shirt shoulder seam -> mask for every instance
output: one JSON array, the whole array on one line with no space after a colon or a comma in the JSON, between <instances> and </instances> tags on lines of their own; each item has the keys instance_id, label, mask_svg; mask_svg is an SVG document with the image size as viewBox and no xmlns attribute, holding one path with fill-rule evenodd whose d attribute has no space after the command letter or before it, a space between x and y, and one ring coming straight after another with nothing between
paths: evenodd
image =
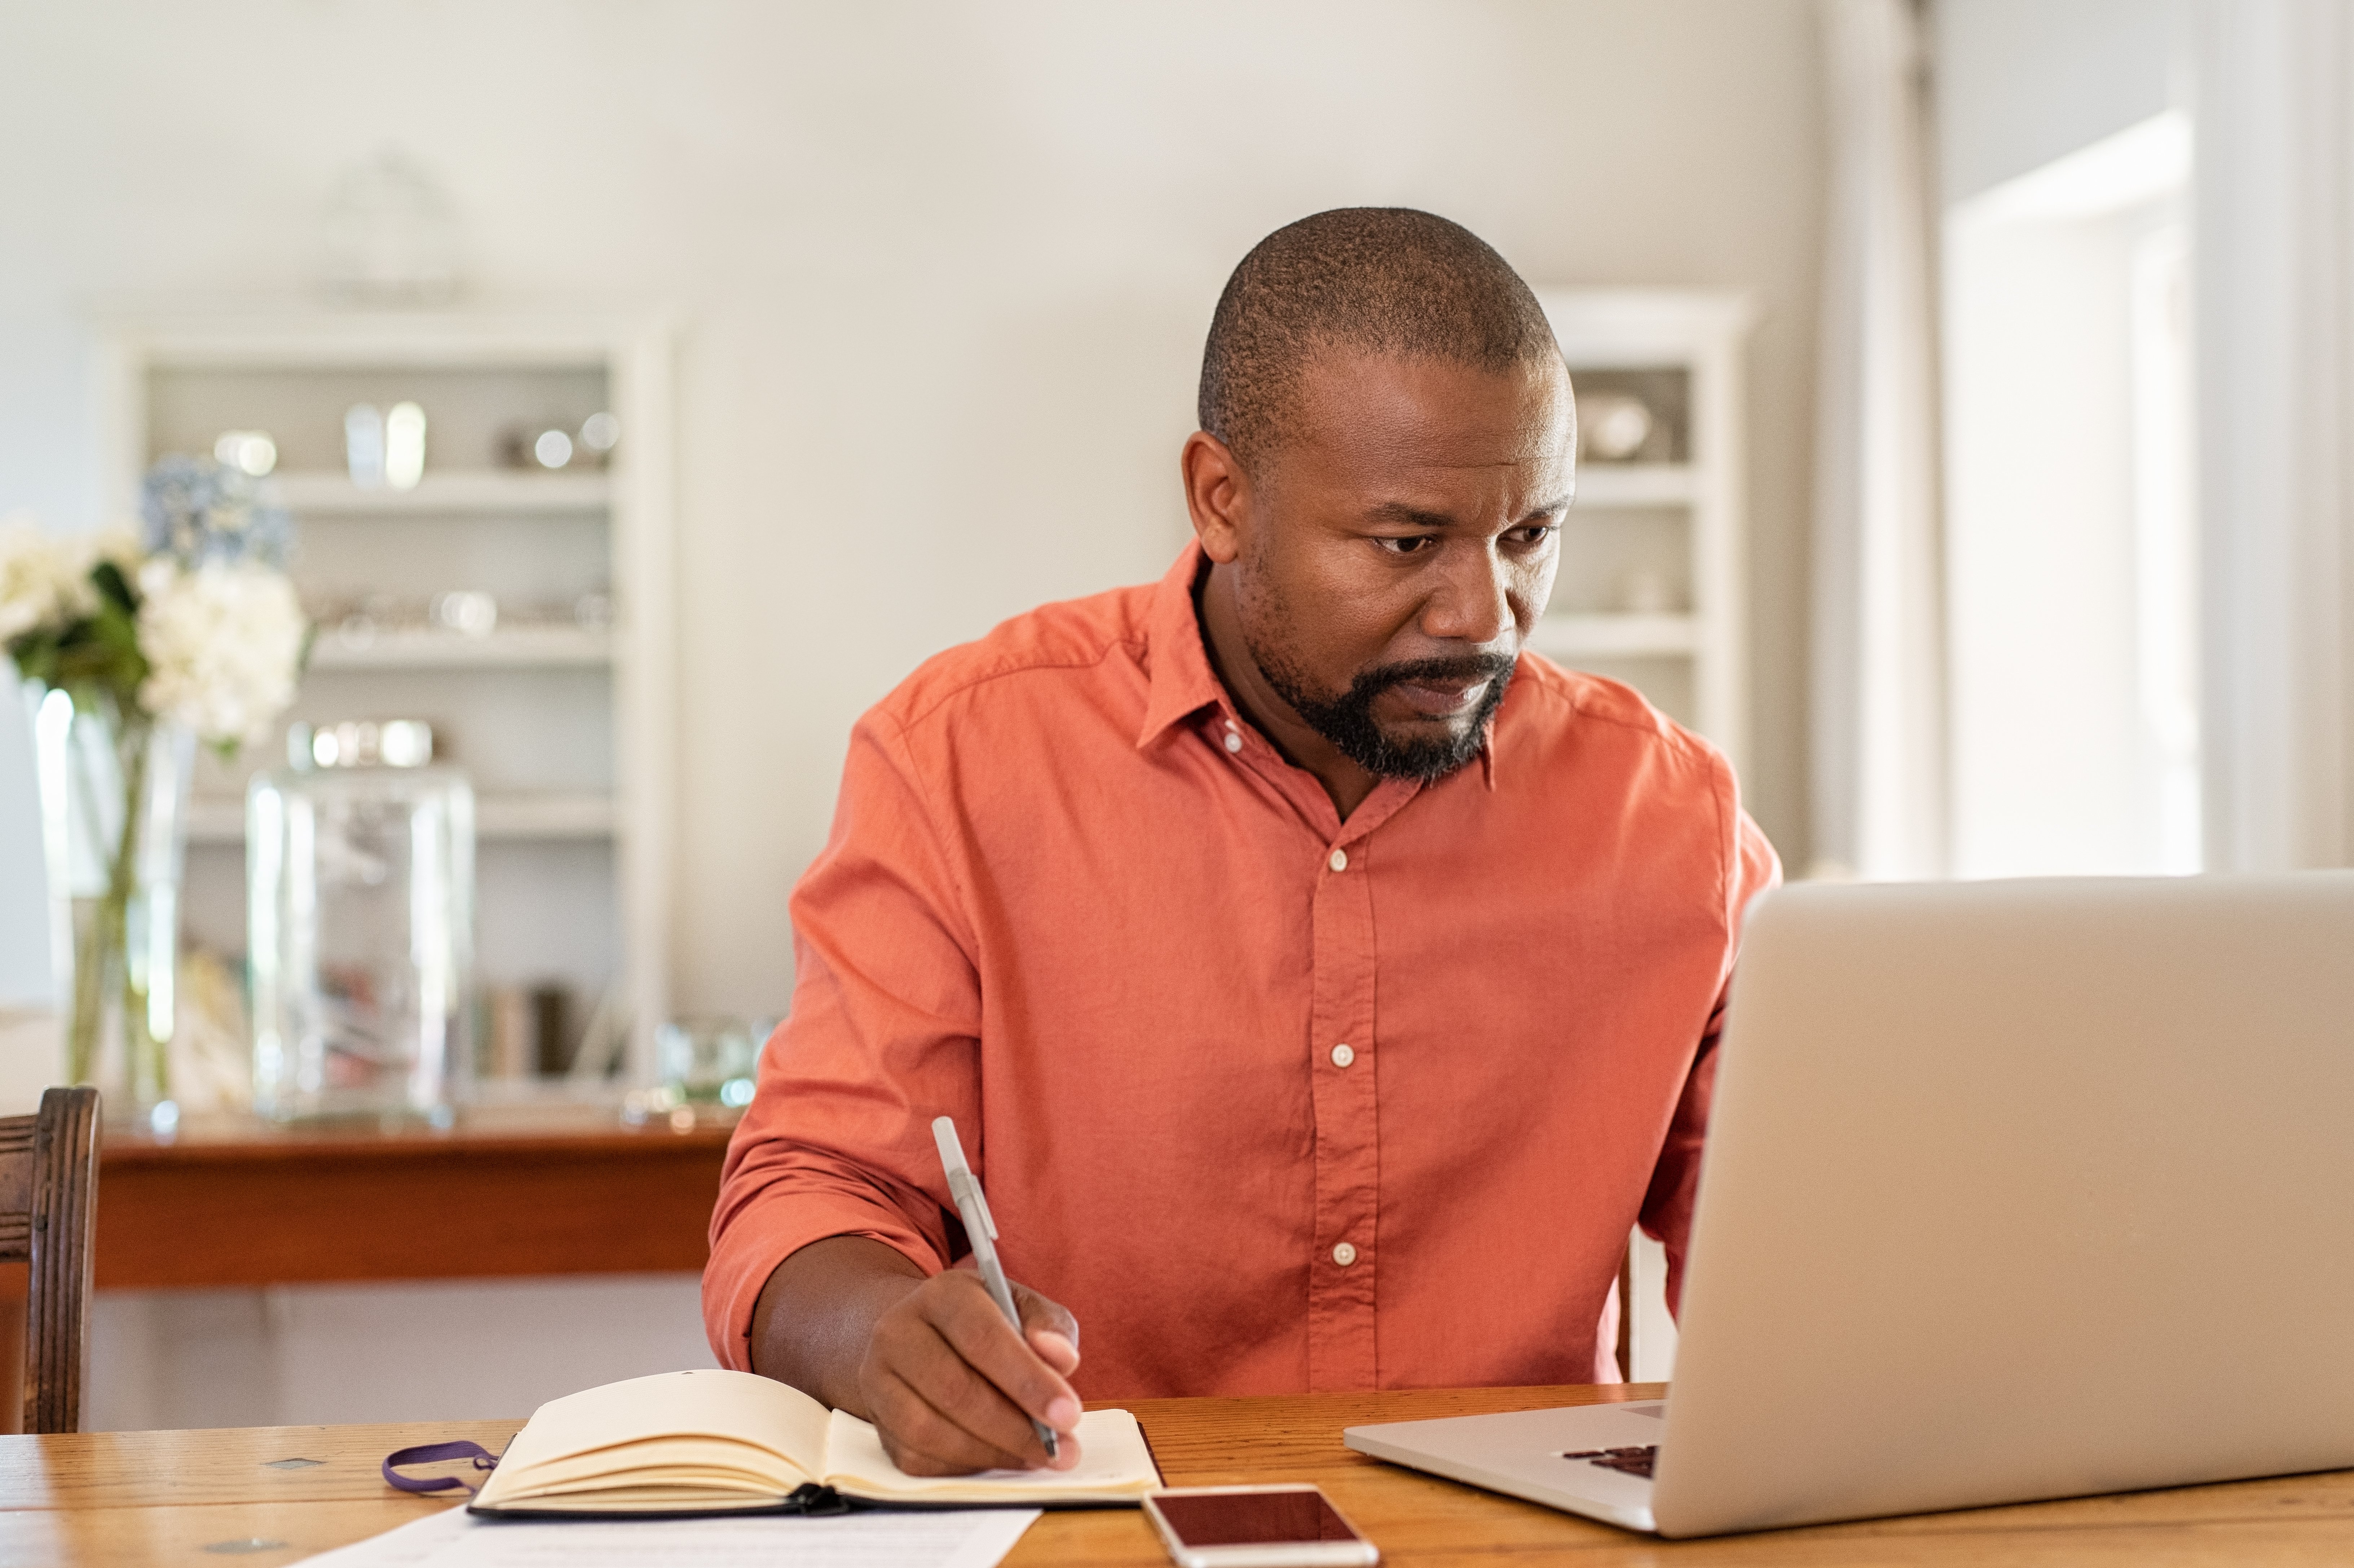
<instances>
[{"instance_id":1,"label":"shirt shoulder seam","mask_svg":"<svg viewBox=\"0 0 2354 1568\"><path fill-rule=\"evenodd\" d=\"M1086 658L1025 660L1017 663L997 666L965 676L945 690L930 695L921 707L894 718L904 733L928 719L948 703L996 682L1030 674L1089 669L1098 666L1117 651L1143 649L1146 641L1140 637L1113 637Z\"/></svg>"}]
</instances>

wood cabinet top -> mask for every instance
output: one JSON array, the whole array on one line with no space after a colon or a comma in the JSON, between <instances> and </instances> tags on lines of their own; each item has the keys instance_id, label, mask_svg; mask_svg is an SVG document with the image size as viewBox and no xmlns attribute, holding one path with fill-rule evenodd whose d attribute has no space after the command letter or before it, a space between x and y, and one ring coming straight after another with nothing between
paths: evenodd
<instances>
[{"instance_id":1,"label":"wood cabinet top","mask_svg":"<svg viewBox=\"0 0 2354 1568\"><path fill-rule=\"evenodd\" d=\"M160 1136L136 1125L109 1124L101 1137L101 1170L352 1160L377 1161L604 1154L623 1158L689 1150L723 1150L733 1130L736 1115L700 1113L677 1124L658 1114L632 1124L617 1106L554 1103L466 1107L447 1128L418 1121L349 1120L280 1125L249 1114L189 1116L172 1135Z\"/></svg>"}]
</instances>

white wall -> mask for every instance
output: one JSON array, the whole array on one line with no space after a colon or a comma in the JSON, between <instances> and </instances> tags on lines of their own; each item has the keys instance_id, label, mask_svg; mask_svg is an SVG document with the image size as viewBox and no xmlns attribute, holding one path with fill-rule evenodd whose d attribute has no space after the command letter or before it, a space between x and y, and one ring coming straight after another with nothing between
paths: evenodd
<instances>
[{"instance_id":1,"label":"white wall","mask_svg":"<svg viewBox=\"0 0 2354 1568\"><path fill-rule=\"evenodd\" d=\"M1172 457L1191 418L1201 334L1227 270L1269 228L1327 205L1397 202L1431 207L1481 231L1534 282L1744 286L1764 306L1754 366L1755 806L1788 859L1803 864L1803 546L1820 154L1813 7L1805 0L1398 4L678 4L527 0L489 7L413 0L240 0L60 5L0 0L0 506L33 506L59 526L87 524L98 490L82 305L128 297L292 294L312 277L319 209L338 170L390 143L439 169L463 211L478 297L674 301L688 324L680 369L682 745L674 997L683 1008L776 1013L789 999L788 889L823 836L849 723L922 657L1036 602L1157 576L1182 535Z\"/></svg>"},{"instance_id":2,"label":"white wall","mask_svg":"<svg viewBox=\"0 0 2354 1568\"><path fill-rule=\"evenodd\" d=\"M1932 0L1940 163L1946 201L1962 202L2158 113L2179 101L2176 66L2185 23L2182 0Z\"/></svg>"}]
</instances>

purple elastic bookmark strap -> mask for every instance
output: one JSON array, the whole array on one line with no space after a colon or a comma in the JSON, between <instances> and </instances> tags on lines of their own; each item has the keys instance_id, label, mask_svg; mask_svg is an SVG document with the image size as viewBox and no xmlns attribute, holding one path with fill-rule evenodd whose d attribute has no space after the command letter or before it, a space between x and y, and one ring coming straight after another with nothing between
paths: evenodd
<instances>
[{"instance_id":1,"label":"purple elastic bookmark strap","mask_svg":"<svg viewBox=\"0 0 2354 1568\"><path fill-rule=\"evenodd\" d=\"M495 1468L498 1458L472 1441L454 1441L409 1447L393 1452L383 1460L382 1474L387 1483L396 1489L410 1493L429 1493L459 1489L472 1495L478 1489L459 1477L410 1478L398 1474L396 1467L470 1459L474 1469L486 1472Z\"/></svg>"}]
</instances>

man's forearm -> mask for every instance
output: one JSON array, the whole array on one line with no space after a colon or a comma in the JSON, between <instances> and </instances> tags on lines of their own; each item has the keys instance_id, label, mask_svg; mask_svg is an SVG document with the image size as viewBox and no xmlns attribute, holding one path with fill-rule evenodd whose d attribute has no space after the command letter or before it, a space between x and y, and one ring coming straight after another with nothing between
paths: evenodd
<instances>
[{"instance_id":1,"label":"man's forearm","mask_svg":"<svg viewBox=\"0 0 2354 1568\"><path fill-rule=\"evenodd\" d=\"M925 1271L891 1246L864 1236L833 1236L812 1243L793 1253L771 1273L758 1298L751 1327L750 1345L753 1371L804 1391L826 1404L873 1420L860 1388L859 1375L876 1319L925 1281Z\"/></svg>"}]
</instances>

